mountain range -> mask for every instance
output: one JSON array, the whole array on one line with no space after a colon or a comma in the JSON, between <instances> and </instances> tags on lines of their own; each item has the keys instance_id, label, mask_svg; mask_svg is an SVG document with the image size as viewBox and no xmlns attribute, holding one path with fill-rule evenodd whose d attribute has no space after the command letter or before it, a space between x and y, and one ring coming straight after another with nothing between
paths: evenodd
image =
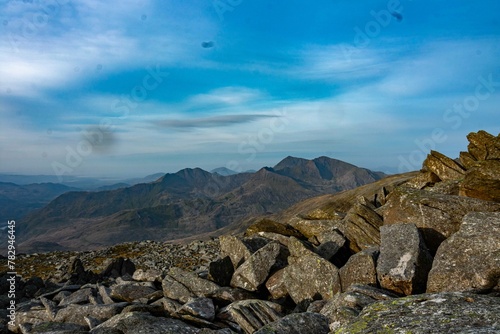
<instances>
[{"instance_id":1,"label":"mountain range","mask_svg":"<svg viewBox=\"0 0 500 334\"><path fill-rule=\"evenodd\" d=\"M128 241L180 239L220 229L230 225L239 224L256 217L279 212L304 199L323 194L329 194L354 188L383 178L385 174L358 167L342 161L325 157L321 157L311 160L292 157L287 157L272 168L266 167L256 172L235 174L225 171L224 175L208 172L198 168L182 170L164 175L155 181L112 190L100 191L72 191L61 195L42 208L27 215L17 227L19 250L24 252L58 250L86 250Z\"/></svg>"}]
</instances>

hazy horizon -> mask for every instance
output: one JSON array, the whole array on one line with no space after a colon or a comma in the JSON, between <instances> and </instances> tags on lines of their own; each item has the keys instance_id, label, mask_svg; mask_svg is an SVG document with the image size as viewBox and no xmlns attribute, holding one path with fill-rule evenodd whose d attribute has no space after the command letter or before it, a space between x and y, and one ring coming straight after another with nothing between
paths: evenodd
<instances>
[{"instance_id":1,"label":"hazy horizon","mask_svg":"<svg viewBox=\"0 0 500 334\"><path fill-rule=\"evenodd\" d=\"M287 156L310 159L326 156L373 170L382 168L402 172L419 169L427 153L433 148L453 158L467 146L466 134L483 129L496 135L500 132L498 121L500 90L500 2L491 0L474 3L464 0L451 3L404 0L371 0L360 3L333 1L270 3L263 1L130 1L104 3L93 0L77 1L57 0L49 1L9 1L1 3L0 80L0 174L104 177L137 177L198 167L208 171L222 166L239 172L274 165Z\"/></svg>"}]
</instances>

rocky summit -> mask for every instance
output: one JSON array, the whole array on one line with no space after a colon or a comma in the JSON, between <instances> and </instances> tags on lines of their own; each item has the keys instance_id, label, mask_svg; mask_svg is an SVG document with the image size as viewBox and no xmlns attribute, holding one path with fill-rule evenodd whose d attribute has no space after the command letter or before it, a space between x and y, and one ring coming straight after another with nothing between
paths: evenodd
<instances>
[{"instance_id":1,"label":"rocky summit","mask_svg":"<svg viewBox=\"0 0 500 334\"><path fill-rule=\"evenodd\" d=\"M306 200L279 214L260 220L239 235L224 235L209 241L196 241L182 245L153 241L134 242L88 252L57 252L19 256L17 265L23 278L17 278L15 320L8 322L7 314L9 285L4 274L1 283L2 333L82 333L105 334L166 333L255 333L259 334L398 333L500 333L500 137L480 131L469 135L469 149L454 160L436 151L430 152L421 171L391 176L356 189Z\"/></svg>"}]
</instances>

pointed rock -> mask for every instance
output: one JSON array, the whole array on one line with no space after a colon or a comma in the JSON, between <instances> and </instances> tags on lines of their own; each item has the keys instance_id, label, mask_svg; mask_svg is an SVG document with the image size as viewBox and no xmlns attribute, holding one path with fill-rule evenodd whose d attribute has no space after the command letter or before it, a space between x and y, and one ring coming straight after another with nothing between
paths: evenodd
<instances>
[{"instance_id":1,"label":"pointed rock","mask_svg":"<svg viewBox=\"0 0 500 334\"><path fill-rule=\"evenodd\" d=\"M485 160L491 160L500 159L500 136L496 137L485 131L481 130L476 133L472 132L467 135L467 139L469 140L468 150L471 155L478 161Z\"/></svg>"},{"instance_id":2,"label":"pointed rock","mask_svg":"<svg viewBox=\"0 0 500 334\"><path fill-rule=\"evenodd\" d=\"M349 247L354 253L380 244L380 233L379 229L383 224L382 217L374 210L374 206L357 202L348 212L343 221L345 228L345 235L349 241Z\"/></svg>"},{"instance_id":3,"label":"pointed rock","mask_svg":"<svg viewBox=\"0 0 500 334\"><path fill-rule=\"evenodd\" d=\"M229 286L234 272L234 267L230 257L226 255L226 257L212 261L209 265L208 274L208 278L217 284L221 286Z\"/></svg>"},{"instance_id":4,"label":"pointed rock","mask_svg":"<svg viewBox=\"0 0 500 334\"><path fill-rule=\"evenodd\" d=\"M231 286L241 288L250 291L257 291L261 284L263 284L268 276L271 269L275 264L282 248L278 242L271 242L256 252L237 269L236 270L231 281Z\"/></svg>"},{"instance_id":5,"label":"pointed rock","mask_svg":"<svg viewBox=\"0 0 500 334\"><path fill-rule=\"evenodd\" d=\"M459 164L455 161L436 151L432 151L427 157L423 164L424 169L433 173L437 175L440 179L444 181L449 180L454 180L461 179L465 173L465 169Z\"/></svg>"},{"instance_id":6,"label":"pointed rock","mask_svg":"<svg viewBox=\"0 0 500 334\"><path fill-rule=\"evenodd\" d=\"M234 268L237 268L245 261L255 252L259 249L266 245L270 240L264 238L256 237L240 239L234 236L221 236L219 239L220 244L221 256L223 257L230 256Z\"/></svg>"},{"instance_id":7,"label":"pointed rock","mask_svg":"<svg viewBox=\"0 0 500 334\"><path fill-rule=\"evenodd\" d=\"M394 224L381 227L381 240L380 253L377 265L377 271L378 277L381 287L401 294L408 295L425 292L427 277L432 265L432 257L427 249L417 228L414 224Z\"/></svg>"}]
</instances>

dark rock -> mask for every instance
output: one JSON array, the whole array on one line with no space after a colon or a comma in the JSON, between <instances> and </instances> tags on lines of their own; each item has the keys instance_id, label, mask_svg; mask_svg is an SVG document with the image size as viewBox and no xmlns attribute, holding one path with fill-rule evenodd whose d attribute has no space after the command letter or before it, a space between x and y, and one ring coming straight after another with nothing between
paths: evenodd
<instances>
[{"instance_id":1,"label":"dark rock","mask_svg":"<svg viewBox=\"0 0 500 334\"><path fill-rule=\"evenodd\" d=\"M289 260L290 264L285 270L283 280L290 296L297 305L306 300L329 299L340 290L340 280L338 270L334 265L316 254L306 249L300 241L292 237L290 239L290 251L291 255Z\"/></svg>"},{"instance_id":2,"label":"dark rock","mask_svg":"<svg viewBox=\"0 0 500 334\"><path fill-rule=\"evenodd\" d=\"M151 282L144 283L135 283L119 284L112 287L110 295L113 299L121 301L131 302L142 298L149 299L157 290Z\"/></svg>"},{"instance_id":3,"label":"dark rock","mask_svg":"<svg viewBox=\"0 0 500 334\"><path fill-rule=\"evenodd\" d=\"M161 317L155 317L147 313L134 312L130 313L127 313L116 315L89 332L92 334L101 333L100 330L108 328L119 330L124 334L137 334L141 333L156 334L193 334L198 333L198 329L194 327L184 323L180 320Z\"/></svg>"},{"instance_id":4,"label":"dark rock","mask_svg":"<svg viewBox=\"0 0 500 334\"><path fill-rule=\"evenodd\" d=\"M500 160L489 160L478 162L466 172L464 179L460 184L460 195L477 198L490 201L500 202Z\"/></svg>"},{"instance_id":5,"label":"dark rock","mask_svg":"<svg viewBox=\"0 0 500 334\"><path fill-rule=\"evenodd\" d=\"M234 267L230 257L226 255L226 257L212 261L209 265L208 278L217 284L221 286L229 286L234 272Z\"/></svg>"},{"instance_id":6,"label":"dark rock","mask_svg":"<svg viewBox=\"0 0 500 334\"><path fill-rule=\"evenodd\" d=\"M156 301L151 304L153 306L161 306L166 313L172 317L177 317L177 312L182 306L183 305L174 300L167 298L164 297Z\"/></svg>"},{"instance_id":7,"label":"dark rock","mask_svg":"<svg viewBox=\"0 0 500 334\"><path fill-rule=\"evenodd\" d=\"M221 288L212 293L207 296L213 299L218 305L225 306L234 302L244 300L251 299L255 299L256 296L252 293L243 289L227 287L221 287Z\"/></svg>"},{"instance_id":8,"label":"dark rock","mask_svg":"<svg viewBox=\"0 0 500 334\"><path fill-rule=\"evenodd\" d=\"M417 228L414 224L394 224L392 225L386 225L381 227L381 240L380 253L377 264L377 271L378 277L381 287L401 294L408 295L425 292L427 280L427 276L432 266L432 257L427 249Z\"/></svg>"},{"instance_id":9,"label":"dark rock","mask_svg":"<svg viewBox=\"0 0 500 334\"><path fill-rule=\"evenodd\" d=\"M82 262L79 257L74 257L71 262L69 268L69 272L64 276L63 281L66 281L66 284L71 285L77 284L96 283L99 279L99 275L96 274L89 270L85 270Z\"/></svg>"},{"instance_id":10,"label":"dark rock","mask_svg":"<svg viewBox=\"0 0 500 334\"><path fill-rule=\"evenodd\" d=\"M225 322L235 323L242 329L244 333L250 334L266 325L279 319L282 317L283 308L278 304L267 301L259 300L247 300L243 301L239 301L231 304L222 310L216 317Z\"/></svg>"},{"instance_id":11,"label":"dark rock","mask_svg":"<svg viewBox=\"0 0 500 334\"><path fill-rule=\"evenodd\" d=\"M430 171L439 177L442 181L451 180L457 180L463 178L465 173L465 169L459 164L455 161L436 151L431 151L431 152L423 163L424 170Z\"/></svg>"},{"instance_id":12,"label":"dark rock","mask_svg":"<svg viewBox=\"0 0 500 334\"><path fill-rule=\"evenodd\" d=\"M306 312L302 313L291 314L284 317L263 327L259 330L254 333L256 334L329 334L328 318L322 315L317 313Z\"/></svg>"},{"instance_id":13,"label":"dark rock","mask_svg":"<svg viewBox=\"0 0 500 334\"><path fill-rule=\"evenodd\" d=\"M36 325L32 327L29 333L32 334L87 334L88 332L87 327L81 325L69 323L47 322L41 323Z\"/></svg>"},{"instance_id":14,"label":"dark rock","mask_svg":"<svg viewBox=\"0 0 500 334\"><path fill-rule=\"evenodd\" d=\"M364 308L356 319L349 324L344 325L335 331L336 334L405 333L478 333L496 333L500 331L500 304L497 297L464 293L442 293L438 294L424 294L373 303Z\"/></svg>"},{"instance_id":15,"label":"dark rock","mask_svg":"<svg viewBox=\"0 0 500 334\"><path fill-rule=\"evenodd\" d=\"M490 212L500 210L500 204L461 196L445 195L434 193L428 191L399 187L390 194L384 213L384 224L413 223L418 227L423 236L425 243L431 252L431 255L435 253L440 244L458 230L464 216L469 212L479 212L483 211Z\"/></svg>"},{"instance_id":16,"label":"dark rock","mask_svg":"<svg viewBox=\"0 0 500 334\"><path fill-rule=\"evenodd\" d=\"M66 307L59 310L55 318L55 322L64 322L78 324L83 326L87 325L85 317L92 317L100 321L104 321L108 319L121 312L127 305L127 303L116 303L111 305L85 305L71 304Z\"/></svg>"},{"instance_id":17,"label":"dark rock","mask_svg":"<svg viewBox=\"0 0 500 334\"><path fill-rule=\"evenodd\" d=\"M236 270L231 281L231 286L241 288L250 291L257 291L261 284L263 284L268 276L271 269L275 264L280 253L281 247L279 243L273 241L268 244L257 251L240 266Z\"/></svg>"},{"instance_id":18,"label":"dark rock","mask_svg":"<svg viewBox=\"0 0 500 334\"><path fill-rule=\"evenodd\" d=\"M194 316L198 318L204 319L209 321L213 321L215 317L215 308L213 303L210 298L190 298L187 303L184 304L178 311L178 315L185 315L185 314Z\"/></svg>"},{"instance_id":19,"label":"dark rock","mask_svg":"<svg viewBox=\"0 0 500 334\"><path fill-rule=\"evenodd\" d=\"M318 238L320 245L315 249L315 253L324 258L330 260L345 246L346 240L341 233L337 230L332 230L334 231L327 232L322 235Z\"/></svg>"},{"instance_id":20,"label":"dark rock","mask_svg":"<svg viewBox=\"0 0 500 334\"><path fill-rule=\"evenodd\" d=\"M342 289L342 291L346 291L352 284L363 284L375 286L378 285L376 268L377 260L380 252L378 247L374 247L362 251L353 255L343 267L339 271Z\"/></svg>"},{"instance_id":21,"label":"dark rock","mask_svg":"<svg viewBox=\"0 0 500 334\"><path fill-rule=\"evenodd\" d=\"M462 291L473 290L483 292L493 289L500 281L500 213L469 213L464 218L460 230L442 243L435 257L432 269L429 274L427 288L427 292L456 291Z\"/></svg>"},{"instance_id":22,"label":"dark rock","mask_svg":"<svg viewBox=\"0 0 500 334\"><path fill-rule=\"evenodd\" d=\"M77 291L65 297L60 301L59 306L65 306L71 304L86 304L90 302L90 297L95 295L95 289L89 288L85 288Z\"/></svg>"},{"instance_id":23,"label":"dark rock","mask_svg":"<svg viewBox=\"0 0 500 334\"><path fill-rule=\"evenodd\" d=\"M111 277L115 278L120 277L127 275L132 276L136 269L135 264L131 260L120 257L121 258L109 259L106 267L100 274L100 276L105 277Z\"/></svg>"}]
</instances>

